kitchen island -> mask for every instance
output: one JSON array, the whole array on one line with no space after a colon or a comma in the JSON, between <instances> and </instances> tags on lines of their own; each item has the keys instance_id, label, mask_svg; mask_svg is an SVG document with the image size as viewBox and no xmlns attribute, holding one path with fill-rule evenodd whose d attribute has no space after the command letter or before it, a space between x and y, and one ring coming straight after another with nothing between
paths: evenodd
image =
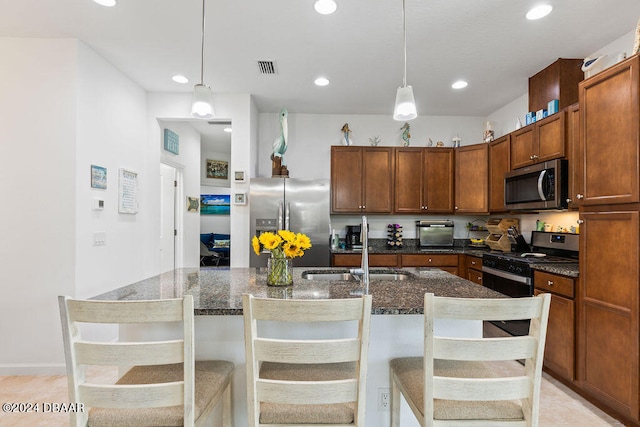
<instances>
[{"instance_id":1,"label":"kitchen island","mask_svg":"<svg viewBox=\"0 0 640 427\"><path fill-rule=\"evenodd\" d=\"M196 359L223 359L232 361L236 366L232 383L234 426L247 426L246 385L242 307L242 293L250 293L259 297L311 299L355 297L364 290L362 284L355 280L327 280L323 273L349 270L311 267L307 268L294 268L294 286L285 288L266 286L266 273L263 269L245 268L223 268L177 269L94 297L103 300L137 300L181 297L187 294L193 295L196 315L195 327ZM422 355L423 349L423 296L426 291L441 296L481 298L502 298L501 294L435 268L406 268L391 270L404 280L372 279L368 292L372 295L372 317L368 367L366 407L366 425L373 427L389 426L389 411L379 409L378 400L380 389L389 389L388 362L393 357ZM167 324L151 328L134 325L121 327L120 335L127 338L166 339L178 337L182 331L178 325ZM482 336L482 323L469 321L444 321L434 323L438 334L474 337ZM322 336L332 327L328 326L315 330L303 329L298 325L291 325L292 330L308 336ZM403 426L418 426L404 401L401 418ZM314 281L303 278L309 274L313 275ZM381 271L371 268L372 273Z\"/></svg>"}]
</instances>

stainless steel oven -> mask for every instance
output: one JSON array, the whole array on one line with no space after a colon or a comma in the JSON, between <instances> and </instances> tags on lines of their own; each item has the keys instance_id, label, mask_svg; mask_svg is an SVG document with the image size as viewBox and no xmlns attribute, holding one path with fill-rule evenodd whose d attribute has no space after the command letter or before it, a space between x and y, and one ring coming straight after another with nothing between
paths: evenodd
<instances>
[{"instance_id":1,"label":"stainless steel oven","mask_svg":"<svg viewBox=\"0 0 640 427\"><path fill-rule=\"evenodd\" d=\"M501 253L495 252L485 253L483 257L482 276L483 286L490 288L510 297L515 298L533 296L533 280L534 266L538 264L561 263L576 263L578 256L578 235L573 234L537 232L532 232L531 252ZM512 335L526 335L528 331L528 321L496 322L492 323Z\"/></svg>"}]
</instances>

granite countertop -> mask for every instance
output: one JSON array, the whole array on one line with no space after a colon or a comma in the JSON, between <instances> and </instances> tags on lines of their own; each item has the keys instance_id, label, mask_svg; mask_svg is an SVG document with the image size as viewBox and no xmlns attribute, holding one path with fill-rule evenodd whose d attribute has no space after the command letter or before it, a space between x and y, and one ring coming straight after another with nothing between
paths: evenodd
<instances>
[{"instance_id":1,"label":"granite countertop","mask_svg":"<svg viewBox=\"0 0 640 427\"><path fill-rule=\"evenodd\" d=\"M543 264L534 264L532 267L533 269L559 275L575 278L579 277L579 265L576 261L575 263L561 263L553 264L555 263Z\"/></svg>"},{"instance_id":2,"label":"granite countertop","mask_svg":"<svg viewBox=\"0 0 640 427\"><path fill-rule=\"evenodd\" d=\"M188 268L174 270L97 296L92 299L109 300L139 300L181 297L186 294L194 295L195 315L242 315L242 293L250 293L258 297L307 299L332 299L354 297L364 290L360 281L330 280L307 280L302 277L302 272L345 271L349 270L324 267L294 268L294 284L290 287L270 287L266 285L266 273L264 269L246 268ZM372 296L372 314L423 314L424 293L431 292L438 296L480 298L504 298L504 295L436 268L418 268L384 269L406 274L409 278L397 281L380 279L371 280L369 292ZM373 273L379 269L370 269Z\"/></svg>"},{"instance_id":3,"label":"granite countertop","mask_svg":"<svg viewBox=\"0 0 640 427\"><path fill-rule=\"evenodd\" d=\"M390 247L386 245L387 239L370 239L369 244L369 254L459 254L463 254L481 257L483 253L491 251L488 246L474 247L469 245L469 239L456 239L452 248L427 248L419 246L417 239L404 239L402 247ZM363 251L360 249L331 249L331 254L359 254Z\"/></svg>"}]
</instances>

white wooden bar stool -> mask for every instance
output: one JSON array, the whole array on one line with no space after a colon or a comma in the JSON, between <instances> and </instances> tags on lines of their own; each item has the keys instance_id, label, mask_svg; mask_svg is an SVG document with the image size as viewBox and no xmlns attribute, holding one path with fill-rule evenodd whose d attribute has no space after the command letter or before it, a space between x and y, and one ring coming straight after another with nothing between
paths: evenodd
<instances>
[{"instance_id":1,"label":"white wooden bar stool","mask_svg":"<svg viewBox=\"0 0 640 427\"><path fill-rule=\"evenodd\" d=\"M542 294L535 297L494 299L472 299L436 297L432 294L425 294L424 305L424 357L413 357L393 359L390 363L391 393L391 426L399 426L400 396L404 397L421 426L538 426L538 418L540 385L550 299L550 294ZM528 336L496 338L454 338L434 336L434 319L497 320L511 320L530 319L530 330ZM523 369L516 376L508 377L497 375L486 362L522 360L526 360Z\"/></svg>"},{"instance_id":2,"label":"white wooden bar stool","mask_svg":"<svg viewBox=\"0 0 640 427\"><path fill-rule=\"evenodd\" d=\"M85 404L85 412L71 413L71 425L76 426L183 426L199 425L210 414L219 400L223 400L223 423L225 427L231 427L231 403L230 380L234 368L233 363L225 361L194 361L194 309L192 296L188 295L183 298L146 301L112 301L76 300L63 296L59 296L59 302L65 350L70 402L79 402ZM95 342L84 340L80 335L80 323L111 324L146 323L153 322L183 322L183 338L176 340L140 342ZM132 367L114 384L100 384L90 383L85 380L85 365Z\"/></svg>"},{"instance_id":3,"label":"white wooden bar stool","mask_svg":"<svg viewBox=\"0 0 640 427\"><path fill-rule=\"evenodd\" d=\"M312 426L364 426L367 358L371 310L371 295L349 299L309 300L288 300L257 298L245 293L243 297L243 309L245 325L245 343L247 367L248 418L250 427L263 426L307 425ZM351 323L354 334L346 338L307 339L267 338L259 333L259 322L297 322L326 324L333 322ZM306 335L304 330L297 335Z\"/></svg>"}]
</instances>

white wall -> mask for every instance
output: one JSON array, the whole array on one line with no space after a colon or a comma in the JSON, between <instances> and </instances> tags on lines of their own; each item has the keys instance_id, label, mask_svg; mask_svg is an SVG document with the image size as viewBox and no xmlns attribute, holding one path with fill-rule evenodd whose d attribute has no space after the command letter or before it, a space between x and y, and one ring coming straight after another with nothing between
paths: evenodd
<instances>
[{"instance_id":1,"label":"white wall","mask_svg":"<svg viewBox=\"0 0 640 427\"><path fill-rule=\"evenodd\" d=\"M0 223L4 225L0 242L0 285L3 296L0 300L0 333L3 338L0 353L0 373L20 372L41 367L45 373L48 367L63 364L60 326L56 297L61 294L75 294L75 180L77 41L69 39L22 39L0 38L0 116L2 120L2 154L0 158Z\"/></svg>"},{"instance_id":2,"label":"white wall","mask_svg":"<svg viewBox=\"0 0 640 427\"><path fill-rule=\"evenodd\" d=\"M0 242L0 283L5 296L0 303L0 328L4 341L0 355L0 374L64 372L64 365L57 296L87 297L139 280L156 272L149 256L149 238L155 223L145 194L148 187L146 134L144 124L146 105L145 93L79 41L71 39L6 39L0 39L0 52L3 58L0 74L0 113L5 119L3 126L5 146L0 162L3 202L0 218L6 229ZM140 172L140 213L126 216L117 213L117 167L127 167ZM90 164L108 167L108 189L92 190L90 186ZM91 202L94 197L103 197L107 205L102 213L91 210ZM106 246L93 247L93 232L106 232ZM114 330L105 330L105 337L114 336Z\"/></svg>"}]
</instances>

